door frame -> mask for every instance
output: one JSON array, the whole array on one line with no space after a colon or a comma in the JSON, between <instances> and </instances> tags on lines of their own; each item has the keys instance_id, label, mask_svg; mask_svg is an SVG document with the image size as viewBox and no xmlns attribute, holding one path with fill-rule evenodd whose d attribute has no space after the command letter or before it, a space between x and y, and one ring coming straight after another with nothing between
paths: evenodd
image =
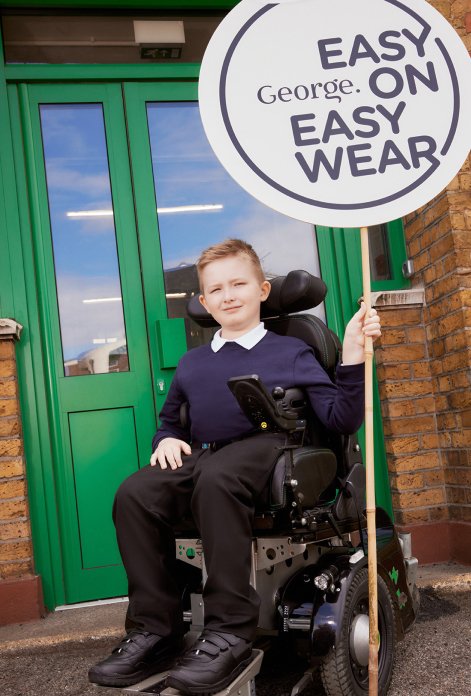
<instances>
[{"instance_id":1,"label":"door frame","mask_svg":"<svg viewBox=\"0 0 471 696\"><path fill-rule=\"evenodd\" d=\"M65 589L54 464L60 451L60 444L57 440L57 427L51 428L50 413L57 426L60 416L50 398L51 382L46 367L50 346L42 325L40 307L44 306L45 300L36 282L36 267L29 205L39 206L34 188L29 186L24 159L24 145L20 122L20 108L18 92L21 84L33 84L37 82L100 83L123 82L124 78L150 81L174 79L195 82L199 73L199 65L174 65L103 65L40 66L30 65L0 66L0 97L4 94L0 113L5 132L12 135L3 146L0 159L0 182L3 186L6 212L9 216L9 224L5 226L6 240L10 247L9 273L15 284L15 291L2 295L2 312L7 316L13 316L25 326L17 351L18 384L24 443L24 450L35 572L41 577L45 606L51 610L65 603ZM32 138L30 132L23 137Z\"/></svg>"},{"instance_id":2,"label":"door frame","mask_svg":"<svg viewBox=\"0 0 471 696\"><path fill-rule=\"evenodd\" d=\"M76 484L73 466L72 441L69 436L69 412L100 411L122 407L129 392L136 426L136 466L147 465L149 444L155 429L155 404L152 384L142 286L133 279L141 277L134 205L121 87L117 84L100 85L96 84L59 86L47 84L36 87L22 83L19 87L9 86L12 126L15 144L18 187L26 182L21 209L28 217L23 237L28 237L33 269L32 278L37 278L37 310L45 382L49 385L46 397L47 428L49 441L48 475L52 485L44 486L46 510L49 526L42 525L42 533L58 539L51 570L55 574L53 586L60 589L59 603L87 600L91 598L106 596L108 585L116 592L126 594L125 574L121 566L109 563L86 569L80 561L82 545L88 539L81 537L81 517L74 504ZM102 103L115 213L116 239L123 299L123 305L131 362L130 370L116 375L106 374L81 377L66 377L64 373L55 277L53 244L51 239L46 176L38 108L40 103L88 103ZM162 275L161 282L163 287L163 273L156 265L153 276ZM33 508L39 495L30 496ZM46 591L48 579L41 573Z\"/></svg>"},{"instance_id":3,"label":"door frame","mask_svg":"<svg viewBox=\"0 0 471 696\"><path fill-rule=\"evenodd\" d=\"M16 227L21 233L21 244L10 231L12 246L16 244L16 253L11 252L11 272L18 295L10 311L26 328L17 352L20 402L22 412L27 479L30 491L41 491L42 495L35 494L29 496L32 533L36 572L41 575L46 606L50 609L65 602L61 557L61 551L53 463L54 455L57 451L57 443L50 433L47 413L50 406L48 395L49 382L44 363L46 355L41 340L41 327L39 305L42 300L35 281L34 251L31 238L31 224L28 211L29 196L35 194L27 189L24 170L14 165L22 160L23 143L18 123L20 113L16 86L20 83L51 82L88 83L115 82L126 83L127 89L138 89L139 82L182 81L186 85L197 82L200 64L164 65L76 65L5 65L0 80L0 97L3 84L8 83L9 112L4 119L5 132L12 132L11 153L9 159L0 160L4 182L15 171L14 190L7 209L18 216ZM347 312L345 297L331 291L327 312L332 328L342 334L343 327L337 320L342 313L342 305ZM387 478L383 473L380 498L390 510L390 494ZM326 268L327 248L318 237L319 254L324 275ZM160 292L160 302L165 301L161 288L155 287L149 291L154 295ZM332 276L333 270L325 276L327 282L338 283ZM357 289L352 287L349 291L351 304ZM149 335L153 341L155 332L149 330ZM146 303L152 298L146 295Z\"/></svg>"}]
</instances>

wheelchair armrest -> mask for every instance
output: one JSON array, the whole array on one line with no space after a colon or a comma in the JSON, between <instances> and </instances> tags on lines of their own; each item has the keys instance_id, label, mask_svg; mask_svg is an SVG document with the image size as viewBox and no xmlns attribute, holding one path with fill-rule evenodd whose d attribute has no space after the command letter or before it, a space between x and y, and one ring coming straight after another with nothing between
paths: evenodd
<instances>
[{"instance_id":1,"label":"wheelchair armrest","mask_svg":"<svg viewBox=\"0 0 471 696\"><path fill-rule=\"evenodd\" d=\"M230 378L227 383L245 414L252 423L262 431L287 432L304 431L307 421L299 416L303 414L299 408L290 407L285 398L285 390L280 390L281 399L275 400L256 374ZM299 391L301 407L304 403L301 392Z\"/></svg>"},{"instance_id":2,"label":"wheelchair armrest","mask_svg":"<svg viewBox=\"0 0 471 696\"><path fill-rule=\"evenodd\" d=\"M336 457L332 451L324 448L317 448L309 446L298 448L293 451L293 465L292 476L295 482L290 487L295 497L304 509L312 508L319 503L320 496L332 483L335 479L336 473ZM286 504L286 482L287 452L282 452L272 472L268 486L261 495L257 505L258 510L274 511L282 509Z\"/></svg>"}]
</instances>

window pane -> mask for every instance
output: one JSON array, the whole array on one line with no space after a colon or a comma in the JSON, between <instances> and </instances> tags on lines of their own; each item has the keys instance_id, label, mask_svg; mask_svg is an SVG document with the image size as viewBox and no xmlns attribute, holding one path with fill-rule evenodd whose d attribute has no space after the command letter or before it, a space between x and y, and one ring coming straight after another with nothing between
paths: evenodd
<instances>
[{"instance_id":1,"label":"window pane","mask_svg":"<svg viewBox=\"0 0 471 696\"><path fill-rule=\"evenodd\" d=\"M129 370L114 222L102 104L48 104L40 106L40 113L47 183L65 375L67 376L125 371Z\"/></svg>"},{"instance_id":2,"label":"window pane","mask_svg":"<svg viewBox=\"0 0 471 696\"><path fill-rule=\"evenodd\" d=\"M185 317L188 298L199 291L195 263L202 249L231 237L241 238L253 245L261 259L267 278L283 275L293 269L304 269L316 275L320 275L314 226L284 216L260 203L243 190L226 172L213 153L204 133L197 102L147 103L147 110L162 255L164 267L168 317ZM207 342L214 330L203 330L191 322L187 322L187 338L189 347ZM312 311L324 319L323 306Z\"/></svg>"},{"instance_id":3,"label":"window pane","mask_svg":"<svg viewBox=\"0 0 471 696\"><path fill-rule=\"evenodd\" d=\"M368 227L369 250L372 281L390 280L392 277L389 250L389 244L386 223L379 225Z\"/></svg>"}]
</instances>

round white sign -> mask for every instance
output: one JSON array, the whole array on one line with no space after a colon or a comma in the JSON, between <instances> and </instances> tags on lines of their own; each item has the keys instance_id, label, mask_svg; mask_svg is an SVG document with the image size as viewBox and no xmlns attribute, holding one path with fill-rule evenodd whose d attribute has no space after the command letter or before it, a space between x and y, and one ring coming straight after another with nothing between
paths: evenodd
<instances>
[{"instance_id":1,"label":"round white sign","mask_svg":"<svg viewBox=\"0 0 471 696\"><path fill-rule=\"evenodd\" d=\"M448 184L465 160L471 144L471 62L462 41L445 19L424 0L281 0L277 2L242 0L224 19L210 41L202 63L199 92L201 114L206 134L221 163L239 184L265 204L296 219L329 226L352 227L379 224L402 216L428 202Z\"/></svg>"}]
</instances>

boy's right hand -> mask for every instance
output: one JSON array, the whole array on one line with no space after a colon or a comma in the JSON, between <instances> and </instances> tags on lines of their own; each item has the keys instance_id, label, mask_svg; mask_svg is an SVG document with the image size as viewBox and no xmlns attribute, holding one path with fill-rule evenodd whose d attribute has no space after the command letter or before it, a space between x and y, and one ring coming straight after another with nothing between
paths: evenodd
<instances>
[{"instance_id":1,"label":"boy's right hand","mask_svg":"<svg viewBox=\"0 0 471 696\"><path fill-rule=\"evenodd\" d=\"M182 452L187 455L191 455L192 452L189 444L176 438L167 437L161 440L157 448L153 453L150 459L150 466L157 466L157 461L162 469L166 469L168 464L169 464L172 470L174 470L182 466Z\"/></svg>"}]
</instances>

